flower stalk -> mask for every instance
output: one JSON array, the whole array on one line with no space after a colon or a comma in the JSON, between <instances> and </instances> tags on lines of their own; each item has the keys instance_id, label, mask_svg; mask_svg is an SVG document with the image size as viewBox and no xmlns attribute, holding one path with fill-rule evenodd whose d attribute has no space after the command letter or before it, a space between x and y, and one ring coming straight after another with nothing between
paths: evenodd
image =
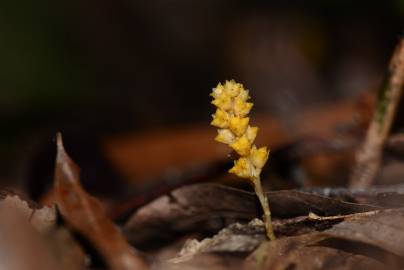
<instances>
[{"instance_id":1,"label":"flower stalk","mask_svg":"<svg viewBox=\"0 0 404 270\"><path fill-rule=\"evenodd\" d=\"M219 83L213 90L211 94L213 98L212 104L217 107L215 114L212 115L213 119L210 124L218 128L218 134L214 140L229 145L240 157L234 162L234 166L228 172L250 181L254 188L264 213L263 217L265 225L267 236L270 240L275 239L271 219L271 214L268 203L268 199L263 191L260 179L260 174L264 166L268 159L269 151L266 147L257 148L254 142L258 132L258 127L250 126L248 115L254 104L248 101L250 98L248 90L244 89L243 85L232 80L227 81L223 84Z\"/></svg>"}]
</instances>

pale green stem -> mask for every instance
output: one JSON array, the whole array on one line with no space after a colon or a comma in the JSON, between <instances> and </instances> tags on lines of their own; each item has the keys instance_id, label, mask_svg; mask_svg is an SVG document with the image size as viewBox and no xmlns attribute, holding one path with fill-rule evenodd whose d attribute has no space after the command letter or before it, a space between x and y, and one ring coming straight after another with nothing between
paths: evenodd
<instances>
[{"instance_id":1,"label":"pale green stem","mask_svg":"<svg viewBox=\"0 0 404 270\"><path fill-rule=\"evenodd\" d=\"M271 240L275 240L276 238L273 230L271 218L271 214L269 206L267 197L263 191L260 179L260 177L259 176L252 179L253 184L256 195L257 195L264 213L263 218L267 237Z\"/></svg>"}]
</instances>

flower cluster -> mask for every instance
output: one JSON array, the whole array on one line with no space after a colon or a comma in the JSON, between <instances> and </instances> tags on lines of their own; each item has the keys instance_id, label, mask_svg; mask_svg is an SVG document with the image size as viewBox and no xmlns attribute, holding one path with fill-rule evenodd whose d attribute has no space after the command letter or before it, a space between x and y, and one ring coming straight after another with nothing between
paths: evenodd
<instances>
[{"instance_id":1,"label":"flower cluster","mask_svg":"<svg viewBox=\"0 0 404 270\"><path fill-rule=\"evenodd\" d=\"M244 89L243 85L232 80L227 81L223 84L219 83L210 95L215 99L211 102L217 107L216 113L212 115L213 119L211 125L218 127L218 134L215 140L219 142L227 144L240 155L239 159L235 161L234 167L228 171L242 178L254 179L259 178L260 173L268 158L269 152L266 147L257 148L253 143L256 137L258 131L258 127L253 127L249 125L249 117L246 117L254 104L247 101L250 99L248 91Z\"/></svg>"}]
</instances>

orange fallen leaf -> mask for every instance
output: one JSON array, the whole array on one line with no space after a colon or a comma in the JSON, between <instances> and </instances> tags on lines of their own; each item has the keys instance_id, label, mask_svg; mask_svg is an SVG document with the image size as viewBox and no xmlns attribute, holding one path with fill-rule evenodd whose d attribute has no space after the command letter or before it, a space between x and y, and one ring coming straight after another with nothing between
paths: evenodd
<instances>
[{"instance_id":1,"label":"orange fallen leaf","mask_svg":"<svg viewBox=\"0 0 404 270\"><path fill-rule=\"evenodd\" d=\"M117 227L107 216L100 202L85 191L80 184L80 169L70 158L65 151L62 140L61 134L57 134L57 154L55 170L54 189L58 208L68 224L91 242L112 269L117 270L136 269L148 269L146 263L138 256Z\"/></svg>"}]
</instances>

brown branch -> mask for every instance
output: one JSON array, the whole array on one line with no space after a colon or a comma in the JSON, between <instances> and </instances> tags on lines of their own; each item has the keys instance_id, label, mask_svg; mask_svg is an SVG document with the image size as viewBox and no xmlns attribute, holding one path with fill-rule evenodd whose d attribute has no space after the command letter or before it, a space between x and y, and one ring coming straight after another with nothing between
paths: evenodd
<instances>
[{"instance_id":1,"label":"brown branch","mask_svg":"<svg viewBox=\"0 0 404 270\"><path fill-rule=\"evenodd\" d=\"M404 39L401 39L392 57L389 67L389 73L386 79L386 83L383 84L379 94L377 103L373 118L368 129L364 143L358 151L356 157L356 163L350 178L350 187L359 188L363 188L372 185L380 167L382 150L391 127L395 114L401 95L404 82Z\"/></svg>"}]
</instances>

